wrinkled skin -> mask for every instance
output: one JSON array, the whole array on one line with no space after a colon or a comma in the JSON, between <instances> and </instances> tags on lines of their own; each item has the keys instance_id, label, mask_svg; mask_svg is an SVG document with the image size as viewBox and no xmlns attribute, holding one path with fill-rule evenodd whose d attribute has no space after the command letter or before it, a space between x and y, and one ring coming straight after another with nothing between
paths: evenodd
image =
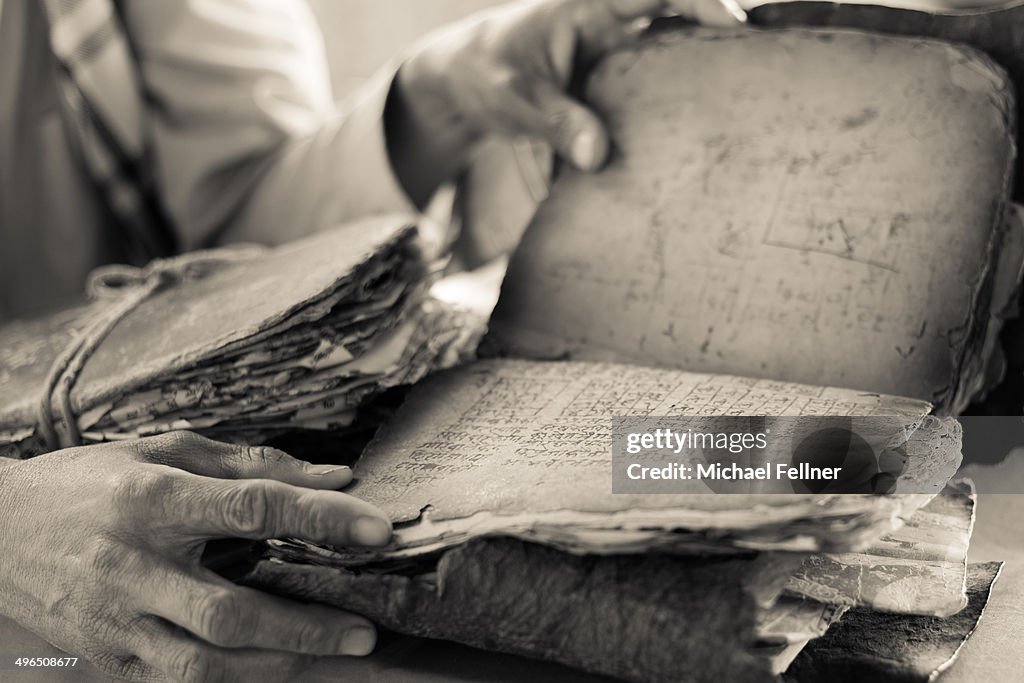
<instances>
[{"instance_id":1,"label":"wrinkled skin","mask_svg":"<svg viewBox=\"0 0 1024 683\"><path fill-rule=\"evenodd\" d=\"M335 490L349 483L352 472L346 467L312 466L273 449L225 445L183 431L150 438L62 450L0 468L0 591L2 612L65 650L86 657L109 675L140 680L288 680L320 655L366 655L375 645L375 632L368 620L333 608L298 603L234 585L202 566L199 560L206 540L220 537L258 539L290 536L339 545L381 545L391 537L390 523L376 507Z\"/></svg>"}]
</instances>

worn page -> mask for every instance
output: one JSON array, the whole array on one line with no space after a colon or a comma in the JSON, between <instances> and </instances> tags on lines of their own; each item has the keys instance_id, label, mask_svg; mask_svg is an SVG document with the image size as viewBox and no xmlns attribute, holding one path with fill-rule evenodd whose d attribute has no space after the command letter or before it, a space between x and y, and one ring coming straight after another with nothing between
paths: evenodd
<instances>
[{"instance_id":1,"label":"worn page","mask_svg":"<svg viewBox=\"0 0 1024 683\"><path fill-rule=\"evenodd\" d=\"M118 321L87 361L71 395L78 430L84 443L136 438L183 428L225 441L263 443L280 433L295 430L336 430L356 420L356 410L390 387L412 383L434 370L452 366L473 354L484 329L485 317L436 300L429 294L427 266L419 255L415 229L399 216L350 224L273 249L252 253L214 252L219 257L188 277L170 281ZM32 322L15 322L0 329L0 455L29 456L46 450L35 424L43 381L55 357L111 303L105 300L84 308ZM59 433L68 431L62 420L55 427Z\"/></svg>"},{"instance_id":2,"label":"worn page","mask_svg":"<svg viewBox=\"0 0 1024 683\"><path fill-rule=\"evenodd\" d=\"M987 322L991 271L1014 158L1012 90L1003 70L971 48L924 39L897 38L847 31L795 30L663 33L606 59L591 76L584 95L609 125L616 146L607 169L594 176L564 168L512 259L493 321L492 343L508 355L620 361L855 388L930 400L941 410L950 409L973 345L981 344Z\"/></svg>"},{"instance_id":3,"label":"worn page","mask_svg":"<svg viewBox=\"0 0 1024 683\"><path fill-rule=\"evenodd\" d=\"M788 669L784 680L793 683L828 681L859 683L863 681L899 681L903 683L933 683L954 661L980 621L1002 567L1001 561L969 565L967 573L967 607L946 618L879 613L866 608L853 608L821 638L810 641Z\"/></svg>"},{"instance_id":4,"label":"worn page","mask_svg":"<svg viewBox=\"0 0 1024 683\"><path fill-rule=\"evenodd\" d=\"M657 548L671 552L729 548L809 550L866 547L931 497L927 494L884 496L751 493L716 496L702 481L680 482L679 494L612 494L612 415L825 415L892 415L916 427L906 442L910 471L947 481L959 463L959 433L954 422L925 418L929 404L909 399L830 388L612 364L505 360L481 362L428 379L414 389L394 419L384 427L357 464L351 493L383 508L397 524L394 546L377 553L346 553L353 563L425 553L478 536L499 533L550 544L576 553L640 552Z\"/></svg>"},{"instance_id":5,"label":"worn page","mask_svg":"<svg viewBox=\"0 0 1024 683\"><path fill-rule=\"evenodd\" d=\"M975 494L970 481L951 483L946 489L908 519L902 527L862 552L814 555L787 581L787 590L803 597L834 605L868 607L876 611L944 617L954 615L966 606L967 553L974 522Z\"/></svg>"}]
</instances>

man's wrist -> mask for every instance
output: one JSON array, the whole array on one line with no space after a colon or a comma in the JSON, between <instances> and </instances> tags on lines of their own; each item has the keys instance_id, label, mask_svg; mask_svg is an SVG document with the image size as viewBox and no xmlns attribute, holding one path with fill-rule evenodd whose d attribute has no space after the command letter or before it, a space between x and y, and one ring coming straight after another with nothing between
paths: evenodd
<instances>
[{"instance_id":1,"label":"man's wrist","mask_svg":"<svg viewBox=\"0 0 1024 683\"><path fill-rule=\"evenodd\" d=\"M443 76L429 55L416 54L401 65L392 84L385 109L385 132L390 160L396 175L411 199L422 209L440 185L451 179L463 169L480 134L454 105Z\"/></svg>"},{"instance_id":2,"label":"man's wrist","mask_svg":"<svg viewBox=\"0 0 1024 683\"><path fill-rule=\"evenodd\" d=\"M434 56L429 49L424 49L405 60L398 70L393 88L397 100L406 110L406 114L411 117L418 126L436 135L438 145L469 147L480 137L481 132L455 105L456 97L447 74L444 60Z\"/></svg>"}]
</instances>

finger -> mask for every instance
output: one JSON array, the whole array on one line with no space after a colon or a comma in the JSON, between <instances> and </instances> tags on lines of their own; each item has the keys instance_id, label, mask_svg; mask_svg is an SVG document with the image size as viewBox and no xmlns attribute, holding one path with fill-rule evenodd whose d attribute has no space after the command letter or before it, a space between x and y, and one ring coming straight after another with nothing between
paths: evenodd
<instances>
[{"instance_id":1,"label":"finger","mask_svg":"<svg viewBox=\"0 0 1024 683\"><path fill-rule=\"evenodd\" d=\"M287 537L294 537L315 543L337 545L379 546L391 541L392 525L380 508L352 496L334 491L312 490L266 479L231 481L190 475L169 470L164 475L164 480L143 493L151 509L159 510L162 523L166 528L198 538L232 537L259 540Z\"/></svg>"},{"instance_id":2,"label":"finger","mask_svg":"<svg viewBox=\"0 0 1024 683\"><path fill-rule=\"evenodd\" d=\"M732 27L746 23L747 19L745 12L735 0L668 0L668 6L670 10L679 15L702 25L714 27Z\"/></svg>"},{"instance_id":3,"label":"finger","mask_svg":"<svg viewBox=\"0 0 1024 683\"><path fill-rule=\"evenodd\" d=\"M564 93L554 85L547 82L540 82L535 85L534 100L542 122L542 133L547 142L565 158L580 170L592 172L601 168L607 157L609 149L608 135L600 119L590 110Z\"/></svg>"},{"instance_id":4,"label":"finger","mask_svg":"<svg viewBox=\"0 0 1024 683\"><path fill-rule=\"evenodd\" d=\"M559 25L573 26L572 35L579 38L578 45L574 43L572 52L582 66L589 65L605 54L622 46L638 35L649 22L645 21L665 13L667 8L665 1L639 0L606 0L602 2L593 2L593 0L580 0L586 11L577 11L573 22L563 22L555 24L554 36L558 36L557 30ZM565 50L564 45L552 45L553 49L558 48Z\"/></svg>"},{"instance_id":5,"label":"finger","mask_svg":"<svg viewBox=\"0 0 1024 683\"><path fill-rule=\"evenodd\" d=\"M140 635L136 626L138 612L120 611L116 613L111 613L101 629L93 630L92 635L99 638L99 642L95 644L88 656L90 663L111 679L137 681L162 681L161 673L133 654L140 640Z\"/></svg>"},{"instance_id":6,"label":"finger","mask_svg":"<svg viewBox=\"0 0 1024 683\"><path fill-rule=\"evenodd\" d=\"M572 164L587 171L599 168L607 154L607 135L597 118L584 107L562 93L560 88L541 77L511 79L508 86L479 97L474 117L487 121L489 132L500 135L515 136L531 136L546 141Z\"/></svg>"},{"instance_id":7,"label":"finger","mask_svg":"<svg viewBox=\"0 0 1024 683\"><path fill-rule=\"evenodd\" d=\"M97 655L90 657L90 661L98 670L112 679L134 681L156 682L164 680L164 676L157 670L143 661L138 656L114 653Z\"/></svg>"},{"instance_id":8,"label":"finger","mask_svg":"<svg viewBox=\"0 0 1024 683\"><path fill-rule=\"evenodd\" d=\"M301 603L229 583L211 575L203 577L178 570L160 572L161 578L147 596L147 606L155 614L183 628L207 642L222 647L271 649L303 654L363 656L372 652L376 642L376 631L372 623L365 618L329 606Z\"/></svg>"},{"instance_id":9,"label":"finger","mask_svg":"<svg viewBox=\"0 0 1024 683\"><path fill-rule=\"evenodd\" d=\"M264 478L304 487L323 489L337 489L348 485L352 478L351 468L335 465L316 465L294 458L280 450L263 446L248 446L218 442L184 430L138 440L133 443L140 458L144 461L171 466L204 476L233 479L249 479Z\"/></svg>"},{"instance_id":10,"label":"finger","mask_svg":"<svg viewBox=\"0 0 1024 683\"><path fill-rule=\"evenodd\" d=\"M168 680L189 683L212 683L242 681L293 681L316 660L313 656L278 651L257 649L226 649L202 641L177 627L155 618L149 618L138 623L139 638L135 649L140 660L163 674Z\"/></svg>"}]
</instances>

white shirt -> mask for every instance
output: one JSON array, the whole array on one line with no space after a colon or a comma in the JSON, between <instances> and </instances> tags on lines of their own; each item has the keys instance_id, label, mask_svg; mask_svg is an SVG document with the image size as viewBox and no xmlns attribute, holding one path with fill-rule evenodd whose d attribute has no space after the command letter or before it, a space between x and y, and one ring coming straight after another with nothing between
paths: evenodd
<instances>
[{"instance_id":1,"label":"white shirt","mask_svg":"<svg viewBox=\"0 0 1024 683\"><path fill-rule=\"evenodd\" d=\"M394 70L386 69L340 108L333 101L320 31L306 4L296 0L130 0L124 4L127 33L138 55L142 79L154 101L150 112L160 193L186 249L230 241L282 242L365 215L383 212L415 212L391 171L381 119ZM0 318L29 314L60 305L77 295L90 268L121 257L108 226L111 220L72 153L61 124L44 18L36 0L0 0Z\"/></svg>"}]
</instances>

